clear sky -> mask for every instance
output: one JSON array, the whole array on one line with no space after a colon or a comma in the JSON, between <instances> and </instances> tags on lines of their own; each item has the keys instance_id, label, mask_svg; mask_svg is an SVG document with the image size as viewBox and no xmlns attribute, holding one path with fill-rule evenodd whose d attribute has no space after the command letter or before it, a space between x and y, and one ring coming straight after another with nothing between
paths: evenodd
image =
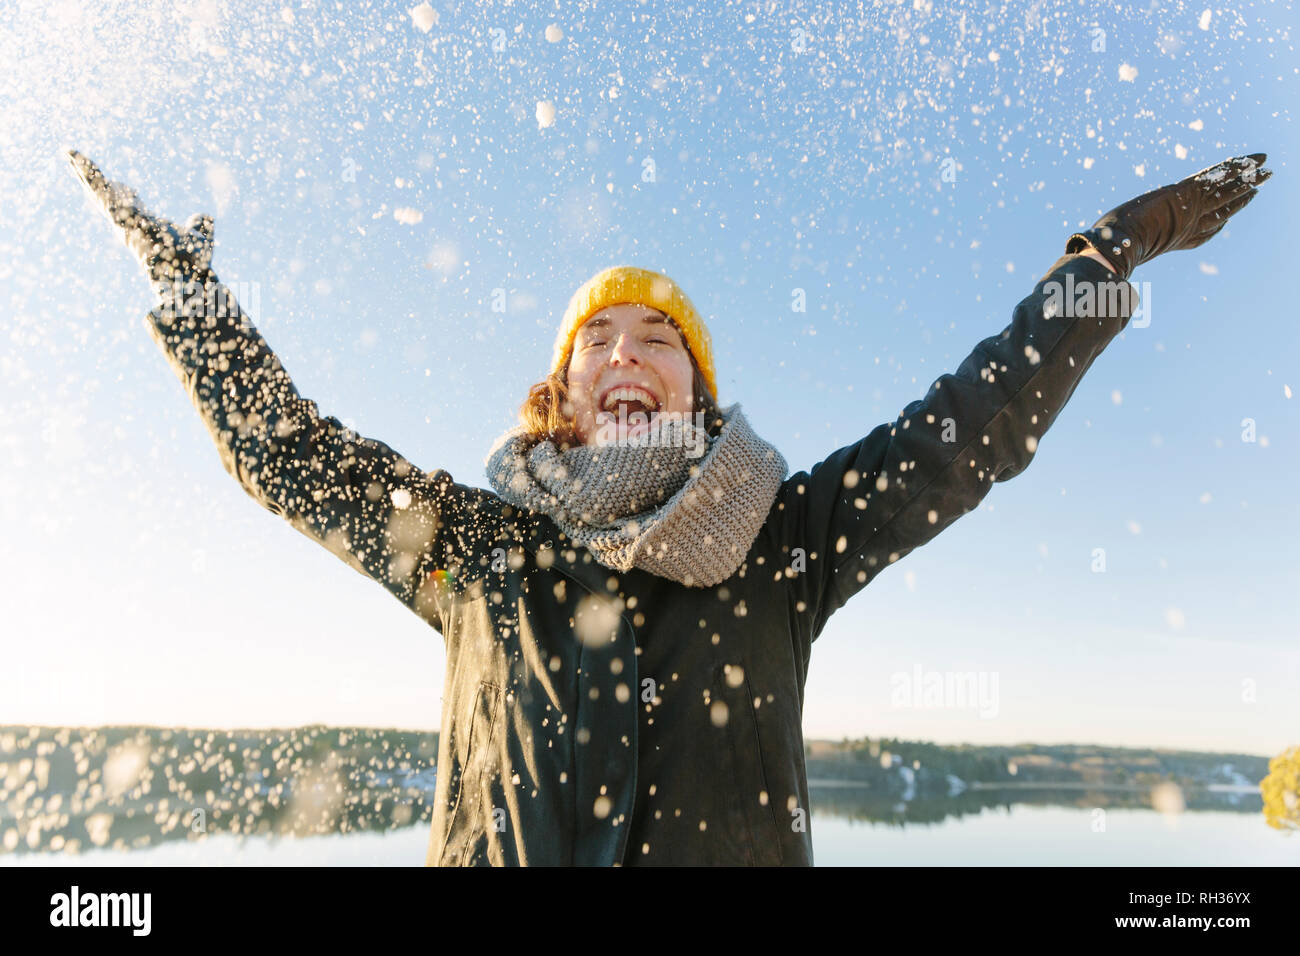
<instances>
[{"instance_id":1,"label":"clear sky","mask_svg":"<svg viewBox=\"0 0 1300 956\"><path fill-rule=\"evenodd\" d=\"M887 735L969 742L1068 741L1273 752L1300 742L1300 585L1295 274L1297 53L1290 4L1194 5L913 3L498 4L164 3L3 3L0 86L0 505L3 515L0 723L282 726L313 722L436 729L444 676L443 639L385 591L254 503L225 472L199 417L142 324L152 298L143 274L66 169L58 148L75 145L175 221L197 210L215 214L218 274L248 290L243 302L306 398L423 467L484 487L483 457L548 364L557 321L575 287L605 265L636 263L674 276L712 329L722 403L740 402L754 426L800 471L887 421L1010 320L1012 309L1062 252L1067 235L1119 202L1236 154L1265 150L1275 174L1254 203L1206 247L1163 257L1134 274L1151 316L1107 347L1039 446L1033 464L931 543L889 568L834 617L814 648L804 721L809 737ZM996 674L997 709L897 707L894 674Z\"/></svg>"}]
</instances>

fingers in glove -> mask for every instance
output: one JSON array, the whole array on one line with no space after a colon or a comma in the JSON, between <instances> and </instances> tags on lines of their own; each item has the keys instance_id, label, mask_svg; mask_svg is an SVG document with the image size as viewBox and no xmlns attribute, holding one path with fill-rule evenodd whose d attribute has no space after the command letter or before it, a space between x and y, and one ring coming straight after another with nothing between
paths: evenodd
<instances>
[{"instance_id":1,"label":"fingers in glove","mask_svg":"<svg viewBox=\"0 0 1300 956\"><path fill-rule=\"evenodd\" d=\"M1224 219L1226 219L1234 215L1252 201L1258 193L1258 189L1252 188L1244 194L1217 210L1216 214Z\"/></svg>"},{"instance_id":2,"label":"fingers in glove","mask_svg":"<svg viewBox=\"0 0 1300 956\"><path fill-rule=\"evenodd\" d=\"M197 216L190 219L197 231L179 234L171 222L154 216L144 207L135 191L124 185L107 179L89 158L74 150L68 150L67 154L74 171L114 226L120 230L120 237L153 278L170 277L182 263L182 257L203 269L211 258L212 223L210 217ZM178 239L182 248L177 250Z\"/></svg>"},{"instance_id":3,"label":"fingers in glove","mask_svg":"<svg viewBox=\"0 0 1300 956\"><path fill-rule=\"evenodd\" d=\"M1252 200L1259 191L1253 187L1249 187L1235 194L1232 200L1204 214L1198 224L1202 230L1215 227L1232 216Z\"/></svg>"},{"instance_id":4,"label":"fingers in glove","mask_svg":"<svg viewBox=\"0 0 1300 956\"><path fill-rule=\"evenodd\" d=\"M1228 221L1224 220L1208 231L1186 241L1180 248L1182 250L1189 250L1197 248L1207 242L1221 231L1226 225Z\"/></svg>"},{"instance_id":5,"label":"fingers in glove","mask_svg":"<svg viewBox=\"0 0 1300 956\"><path fill-rule=\"evenodd\" d=\"M87 157L74 150L69 150L68 155L74 171L99 205L115 225L122 226L130 217L130 210L138 205L138 198L133 191L117 183L109 181L92 161Z\"/></svg>"},{"instance_id":6,"label":"fingers in glove","mask_svg":"<svg viewBox=\"0 0 1300 956\"><path fill-rule=\"evenodd\" d=\"M1230 187L1234 181L1254 183L1267 155L1263 153L1235 157L1207 167L1188 178L1202 185L1218 188Z\"/></svg>"},{"instance_id":7,"label":"fingers in glove","mask_svg":"<svg viewBox=\"0 0 1300 956\"><path fill-rule=\"evenodd\" d=\"M1254 184L1237 181L1233 181L1229 187L1219 188L1204 197L1202 201L1207 214L1211 214L1220 210L1256 189Z\"/></svg>"},{"instance_id":8,"label":"fingers in glove","mask_svg":"<svg viewBox=\"0 0 1300 956\"><path fill-rule=\"evenodd\" d=\"M107 193L108 182L96 165L89 158L75 150L68 148L67 153L70 164L78 177L96 199L102 203Z\"/></svg>"},{"instance_id":9,"label":"fingers in glove","mask_svg":"<svg viewBox=\"0 0 1300 956\"><path fill-rule=\"evenodd\" d=\"M1272 175L1272 170L1266 169L1254 170L1254 175L1249 178L1237 178L1229 188L1217 190L1212 202L1215 209L1232 204L1242 197L1252 192Z\"/></svg>"},{"instance_id":10,"label":"fingers in glove","mask_svg":"<svg viewBox=\"0 0 1300 956\"><path fill-rule=\"evenodd\" d=\"M158 244L161 240L157 223L140 202L136 192L122 184L108 180L96 165L87 156L69 148L67 154L74 171L113 225L123 230L128 246L136 251Z\"/></svg>"},{"instance_id":11,"label":"fingers in glove","mask_svg":"<svg viewBox=\"0 0 1300 956\"><path fill-rule=\"evenodd\" d=\"M1255 174L1253 180L1254 185L1258 186L1272 176L1273 172L1271 169L1260 167L1255 170ZM1243 175L1243 180L1249 182L1253 181L1248 176Z\"/></svg>"},{"instance_id":12,"label":"fingers in glove","mask_svg":"<svg viewBox=\"0 0 1300 956\"><path fill-rule=\"evenodd\" d=\"M1246 206L1257 194L1257 190L1253 189L1201 221L1202 230L1182 246L1183 250L1195 248L1203 244L1223 229L1230 218Z\"/></svg>"}]
</instances>

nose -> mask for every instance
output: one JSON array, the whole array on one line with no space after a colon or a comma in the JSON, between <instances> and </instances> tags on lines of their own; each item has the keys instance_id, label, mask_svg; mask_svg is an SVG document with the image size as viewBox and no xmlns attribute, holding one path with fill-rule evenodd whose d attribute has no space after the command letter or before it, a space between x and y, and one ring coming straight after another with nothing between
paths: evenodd
<instances>
[{"instance_id":1,"label":"nose","mask_svg":"<svg viewBox=\"0 0 1300 956\"><path fill-rule=\"evenodd\" d=\"M635 336L625 332L619 334L614 348L611 353L610 364L615 365L640 364L642 360L640 352L640 346Z\"/></svg>"}]
</instances>

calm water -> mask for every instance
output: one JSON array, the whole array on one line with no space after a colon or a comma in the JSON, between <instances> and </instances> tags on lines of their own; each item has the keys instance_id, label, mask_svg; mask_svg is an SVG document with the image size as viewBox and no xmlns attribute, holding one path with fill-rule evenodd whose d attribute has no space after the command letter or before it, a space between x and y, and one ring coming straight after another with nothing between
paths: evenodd
<instances>
[{"instance_id":1,"label":"calm water","mask_svg":"<svg viewBox=\"0 0 1300 956\"><path fill-rule=\"evenodd\" d=\"M1289 836L1266 827L1259 813L1208 810L1166 815L1147 809L1107 809L1104 832L1094 832L1094 813L1089 809L1016 803L926 823L869 822L813 809L814 854L818 865L1085 865L1202 865L1209 866L1246 865L1289 866L1300 864L1300 835ZM95 865L392 866L423 865L429 826L423 823L394 830L289 838L216 834L202 839L170 841L139 850L94 849L74 856L52 852L0 854L0 865Z\"/></svg>"},{"instance_id":2,"label":"calm water","mask_svg":"<svg viewBox=\"0 0 1300 956\"><path fill-rule=\"evenodd\" d=\"M281 731L214 731L156 728L0 728L0 803L0 865L423 865L436 789L434 736L417 732L312 726ZM916 786L913 774L900 772L865 781L809 780L814 856L818 865L1295 865L1300 862L1300 833L1289 835L1266 826L1259 786L1244 777L1232 783L1133 785L1085 783L973 783L967 787L951 775L938 792Z\"/></svg>"}]
</instances>

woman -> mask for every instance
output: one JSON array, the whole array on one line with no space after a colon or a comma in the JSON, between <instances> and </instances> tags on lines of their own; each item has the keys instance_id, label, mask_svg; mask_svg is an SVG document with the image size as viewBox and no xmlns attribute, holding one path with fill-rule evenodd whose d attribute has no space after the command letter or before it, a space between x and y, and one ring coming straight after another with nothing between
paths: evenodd
<instances>
[{"instance_id":1,"label":"woman","mask_svg":"<svg viewBox=\"0 0 1300 956\"><path fill-rule=\"evenodd\" d=\"M830 616L878 574L979 504L993 483L1018 475L1091 364L1132 315L1127 280L1136 266L1165 251L1194 248L1216 233L1269 175L1262 154L1236 158L1125 203L1079 235L1015 309L1009 327L980 343L958 369L860 441L789 477L781 454L752 432L738 404L719 407L709 333L687 295L667 276L630 266L604 270L577 290L560 324L549 377L531 391L518 427L500 438L488 457L491 492L458 484L444 471L423 472L383 443L358 436L300 396L278 360L211 270L212 221L195 216L181 229L147 214L130 191L107 181L85 156L69 158L153 279L161 301L147 323L208 426L226 467L252 497L388 590L445 636L448 662L429 864L812 864L801 715L811 648ZM1061 287L1089 293L1061 303Z\"/></svg>"}]
</instances>

